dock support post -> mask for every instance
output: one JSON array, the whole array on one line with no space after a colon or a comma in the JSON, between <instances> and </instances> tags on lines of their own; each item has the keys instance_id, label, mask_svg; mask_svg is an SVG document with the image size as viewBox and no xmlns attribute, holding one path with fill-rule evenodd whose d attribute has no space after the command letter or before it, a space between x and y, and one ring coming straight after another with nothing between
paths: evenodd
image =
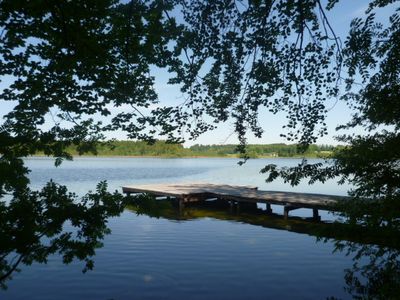
<instances>
[{"instance_id":1,"label":"dock support post","mask_svg":"<svg viewBox=\"0 0 400 300\"><path fill-rule=\"evenodd\" d=\"M269 214L273 213L272 212L271 204L270 203L266 203L266 212Z\"/></svg>"},{"instance_id":2,"label":"dock support post","mask_svg":"<svg viewBox=\"0 0 400 300\"><path fill-rule=\"evenodd\" d=\"M233 208L234 204L232 200L229 201L230 213L233 213Z\"/></svg>"},{"instance_id":3,"label":"dock support post","mask_svg":"<svg viewBox=\"0 0 400 300\"><path fill-rule=\"evenodd\" d=\"M314 207L313 212L313 219L319 221L321 220L321 217L319 216L318 209L315 209Z\"/></svg>"},{"instance_id":4,"label":"dock support post","mask_svg":"<svg viewBox=\"0 0 400 300\"><path fill-rule=\"evenodd\" d=\"M289 215L290 207L286 205L284 207L284 219L287 220Z\"/></svg>"},{"instance_id":5,"label":"dock support post","mask_svg":"<svg viewBox=\"0 0 400 300\"><path fill-rule=\"evenodd\" d=\"M178 199L179 210L182 211L184 207L184 199Z\"/></svg>"}]
</instances>

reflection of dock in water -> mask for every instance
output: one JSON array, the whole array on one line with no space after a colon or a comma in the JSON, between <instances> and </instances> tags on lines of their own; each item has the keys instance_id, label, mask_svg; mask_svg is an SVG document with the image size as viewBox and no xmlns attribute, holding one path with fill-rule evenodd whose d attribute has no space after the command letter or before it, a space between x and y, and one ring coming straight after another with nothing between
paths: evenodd
<instances>
[{"instance_id":1,"label":"reflection of dock in water","mask_svg":"<svg viewBox=\"0 0 400 300\"><path fill-rule=\"evenodd\" d=\"M281 214L267 213L262 209L255 206L247 205L243 205L240 213L227 209L231 206L225 201L201 201L192 203L184 209L180 209L176 200L169 197L165 197L158 199L150 195L143 194L133 198L131 203L126 208L140 215L146 215L152 217L176 221L187 221L205 218L212 218L217 220L242 223L272 229L281 230L309 235L324 239L332 239L338 241L344 241L391 247L399 249L400 245L400 239L397 231L395 232L381 228L381 230L368 229L364 226L356 225L350 225L338 222L321 222L311 218L293 217L283 218Z\"/></svg>"},{"instance_id":2,"label":"reflection of dock in water","mask_svg":"<svg viewBox=\"0 0 400 300\"><path fill-rule=\"evenodd\" d=\"M218 201L226 202L233 209L238 210L242 207L257 206L257 202L266 204L266 209L267 213L272 213L271 205L282 205L284 208L284 217L288 218L289 211L301 208L309 208L313 210L313 219L320 220L318 210L333 210L338 201L342 199L346 199L346 197L320 194L284 192L280 191L263 191L251 186L238 186L202 183L200 184L152 184L129 186L122 187L124 193L128 194L135 194L146 193L158 197L172 197L176 199L182 209L185 204L206 201L204 200L214 199Z\"/></svg>"}]
</instances>

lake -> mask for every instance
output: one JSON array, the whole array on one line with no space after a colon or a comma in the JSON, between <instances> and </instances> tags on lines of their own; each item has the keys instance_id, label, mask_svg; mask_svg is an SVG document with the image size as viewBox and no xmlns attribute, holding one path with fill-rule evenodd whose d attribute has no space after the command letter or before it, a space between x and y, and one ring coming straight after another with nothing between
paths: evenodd
<instances>
[{"instance_id":1,"label":"lake","mask_svg":"<svg viewBox=\"0 0 400 300\"><path fill-rule=\"evenodd\" d=\"M345 269L352 267L352 258L339 251L334 252L334 241L321 242L312 235L251 224L240 220L207 216L184 220L162 217L156 218L127 209L120 216L108 220L112 233L103 240L104 246L96 251L94 270L82 274L83 263L78 261L65 266L58 255L51 255L47 264L34 263L30 266L21 265L21 272L13 274L13 279L7 282L8 289L0 292L0 299L295 299L325 299L329 297L348 299L352 297L345 290ZM269 184L265 183L265 176L258 172L266 164L273 163L283 167L297 164L299 159L264 159L250 160L242 166L237 165L237 159L202 158L188 159L127 158L77 158L71 162L67 161L55 169L53 159L41 158L28 158L25 163L32 171L30 175L32 188L40 188L51 179L58 183L68 186L70 190L82 195L95 188L98 181L107 180L110 190L121 190L121 186L136 183L179 182L203 182L250 185L256 185L261 189L306 192L345 195L349 186L339 186L334 182L310 186L305 183L293 188L278 181ZM313 214L305 208L290 212L293 216L308 217ZM329 220L335 217L325 212L321 212L322 219ZM277 211L281 211L282 207L273 207Z\"/></svg>"}]
</instances>

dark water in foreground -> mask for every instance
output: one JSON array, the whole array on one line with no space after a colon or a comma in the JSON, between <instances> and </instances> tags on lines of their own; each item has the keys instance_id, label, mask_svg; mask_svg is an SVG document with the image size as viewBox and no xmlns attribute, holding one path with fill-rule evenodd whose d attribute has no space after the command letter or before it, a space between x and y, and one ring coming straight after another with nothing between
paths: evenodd
<instances>
[{"instance_id":1,"label":"dark water in foreground","mask_svg":"<svg viewBox=\"0 0 400 300\"><path fill-rule=\"evenodd\" d=\"M121 216L108 220L112 233L104 238L104 247L97 250L94 270L82 275L83 262L75 262L65 266L57 255L50 256L48 264L35 263L31 266L21 266L21 273L15 273L6 291L0 291L0 299L323 299L333 296L340 299L352 298L345 291L344 270L352 266L352 259L341 252L334 252L334 242L317 242L315 236L247 224L243 222L207 217L178 221L139 215L126 209ZM58 183L67 185L72 191L82 194L95 187L100 180L108 180L110 190L117 189L126 184L160 182L214 182L258 185L260 189L281 190L293 190L279 182L267 185L259 171L262 166L271 162L281 165L291 165L298 161L289 159L252 160L240 168L233 159L201 159L83 158L64 163L60 168L54 168L51 159L35 158L26 161L31 170L32 187L40 187L51 178ZM345 194L346 188L330 183L323 186L302 185L294 190L334 194ZM299 210L292 213L299 216L311 216L310 210ZM323 219L332 218L325 212Z\"/></svg>"}]
</instances>

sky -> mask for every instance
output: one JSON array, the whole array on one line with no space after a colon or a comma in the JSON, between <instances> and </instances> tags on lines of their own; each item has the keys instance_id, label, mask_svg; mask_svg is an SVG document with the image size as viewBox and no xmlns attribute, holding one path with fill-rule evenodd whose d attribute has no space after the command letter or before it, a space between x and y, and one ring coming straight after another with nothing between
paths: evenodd
<instances>
[{"instance_id":1,"label":"sky","mask_svg":"<svg viewBox=\"0 0 400 300\"><path fill-rule=\"evenodd\" d=\"M357 17L362 17L370 1L366 0L341 0L333 10L327 13L332 26L339 37L344 42L349 30L351 20ZM262 138L257 138L250 134L247 137L249 144L289 143L279 135L283 133L282 126L286 124L285 114L273 115L266 110L261 108L259 118L260 124L264 131ZM329 110L326 121L328 129L328 134L317 141L318 144L329 144L334 145L338 142L333 138L340 133L335 131L336 126L347 123L351 118L351 111L345 103L331 99L328 103L327 107ZM153 68L152 73L156 78L155 89L158 94L161 105L175 105L183 102L183 95L179 92L179 87L166 84L170 75L167 71ZM194 141L188 141L183 145L188 146L195 144L234 144L238 142L233 130L233 119L221 125L215 130L204 134ZM15 103L0 100L0 117L4 115L12 109ZM395 11L393 5L379 11L378 17L384 19ZM120 139L126 139L125 133L117 132L108 137ZM9 80L3 77L0 83L0 89L4 88ZM118 112L122 108L111 108L112 112ZM356 129L354 133L358 133L360 129Z\"/></svg>"}]
</instances>

